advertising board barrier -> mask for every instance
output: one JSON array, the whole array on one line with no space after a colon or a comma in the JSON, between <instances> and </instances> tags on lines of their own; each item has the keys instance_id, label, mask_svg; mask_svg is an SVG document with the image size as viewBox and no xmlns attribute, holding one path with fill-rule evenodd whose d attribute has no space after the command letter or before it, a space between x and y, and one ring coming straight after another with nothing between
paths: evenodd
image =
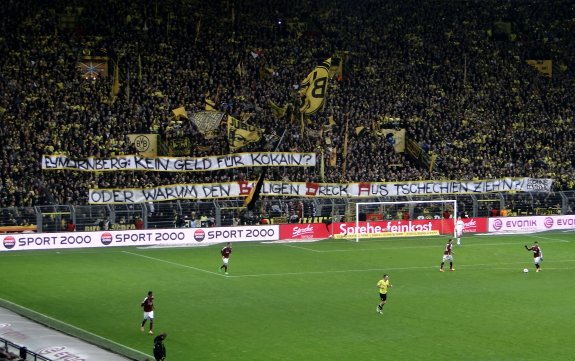
<instances>
[{"instance_id":1,"label":"advertising board barrier","mask_svg":"<svg viewBox=\"0 0 575 361\"><path fill-rule=\"evenodd\" d=\"M388 237L424 236L435 235L449 235L454 233L454 220L434 219L432 220L401 220L379 221L359 222L359 228L356 229L356 222L338 222L329 224L323 223L301 224L280 224L280 240L289 240L325 239L333 235L334 238L347 238L354 237L358 231L363 238ZM486 218L464 218L464 233L485 233L488 229L488 223Z\"/></svg>"},{"instance_id":2,"label":"advertising board barrier","mask_svg":"<svg viewBox=\"0 0 575 361\"><path fill-rule=\"evenodd\" d=\"M280 234L280 240L301 240L320 239L324 239L328 238L331 234L331 226L324 223L309 223L305 224L281 224L279 232Z\"/></svg>"},{"instance_id":3,"label":"advertising board barrier","mask_svg":"<svg viewBox=\"0 0 575 361\"><path fill-rule=\"evenodd\" d=\"M489 219L489 232L537 232L553 230L558 230L575 229L575 215L561 215L559 216L541 216L519 217L498 217Z\"/></svg>"},{"instance_id":4,"label":"advertising board barrier","mask_svg":"<svg viewBox=\"0 0 575 361\"><path fill-rule=\"evenodd\" d=\"M0 251L89 248L94 247L147 246L182 246L205 245L229 242L326 239L333 235L334 238L342 238L355 237L356 232L365 235L361 237L396 237L403 236L448 235L453 234L454 220L432 219L434 220L399 220L360 222L357 230L355 222L265 225L234 227L155 229L151 230L131 230L47 233L18 233L1 235ZM543 231L575 229L575 215L563 215L561 216L500 217L488 218L464 218L464 233L539 232Z\"/></svg>"},{"instance_id":5,"label":"advertising board barrier","mask_svg":"<svg viewBox=\"0 0 575 361\"><path fill-rule=\"evenodd\" d=\"M187 228L140 230L114 231L80 232L52 233L14 234L0 236L2 240L0 251L59 249L68 249L98 247L143 246L187 246L203 244L203 245L227 242L268 241L274 241L279 239L279 225L267 225L265 226L223 227L203 228Z\"/></svg>"}]
</instances>

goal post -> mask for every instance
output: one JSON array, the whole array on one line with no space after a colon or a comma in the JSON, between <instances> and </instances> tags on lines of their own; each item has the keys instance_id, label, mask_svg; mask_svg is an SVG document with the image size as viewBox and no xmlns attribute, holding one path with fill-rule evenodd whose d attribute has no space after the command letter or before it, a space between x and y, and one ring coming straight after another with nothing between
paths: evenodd
<instances>
[{"instance_id":1,"label":"goal post","mask_svg":"<svg viewBox=\"0 0 575 361\"><path fill-rule=\"evenodd\" d=\"M391 201L369 202L359 202L355 204L355 224L353 238L357 243L361 237L388 237L417 236L440 234L449 234L455 236L455 226L458 215L457 200L419 200L417 201ZM351 238L349 232L346 238Z\"/></svg>"}]
</instances>

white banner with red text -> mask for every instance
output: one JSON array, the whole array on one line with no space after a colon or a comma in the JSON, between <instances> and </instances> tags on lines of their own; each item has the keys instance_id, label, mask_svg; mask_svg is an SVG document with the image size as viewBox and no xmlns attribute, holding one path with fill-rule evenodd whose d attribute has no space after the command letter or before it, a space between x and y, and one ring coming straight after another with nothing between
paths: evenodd
<instances>
[{"instance_id":1,"label":"white banner with red text","mask_svg":"<svg viewBox=\"0 0 575 361\"><path fill-rule=\"evenodd\" d=\"M474 181L427 181L387 183L377 182L348 183L344 184L332 183L290 182L264 181L261 191L260 196L320 197L341 198L399 196L437 195L521 191L527 192L534 191L547 192L551 190L553 179L515 178L505 178L492 180ZM145 189L89 189L89 203L94 204L134 203L165 201L184 199L208 199L244 197L248 195L255 182L237 181L239 182L177 185L170 185Z\"/></svg>"}]
</instances>

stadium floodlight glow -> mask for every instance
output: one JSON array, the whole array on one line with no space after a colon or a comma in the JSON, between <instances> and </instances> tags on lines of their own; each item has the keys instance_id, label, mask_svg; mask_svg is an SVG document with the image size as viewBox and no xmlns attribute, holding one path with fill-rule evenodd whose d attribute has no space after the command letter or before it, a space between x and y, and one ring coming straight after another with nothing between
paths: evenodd
<instances>
[{"instance_id":1,"label":"stadium floodlight glow","mask_svg":"<svg viewBox=\"0 0 575 361\"><path fill-rule=\"evenodd\" d=\"M390 212L395 212L395 216L391 218L395 220L403 220L396 215L400 212L409 212L409 220L421 219L440 219L444 222L449 222L453 231L453 237L456 236L455 224L458 216L457 204L457 200L422 200L418 201L393 201L371 202L360 202L356 203L355 220L355 241L358 242L361 235L365 233L359 233L360 225L360 214L366 214L365 221L370 221L367 217L367 215L375 215L383 221L389 221ZM450 218L444 218L444 212L447 210L450 214ZM366 229L369 231L369 227Z\"/></svg>"}]
</instances>

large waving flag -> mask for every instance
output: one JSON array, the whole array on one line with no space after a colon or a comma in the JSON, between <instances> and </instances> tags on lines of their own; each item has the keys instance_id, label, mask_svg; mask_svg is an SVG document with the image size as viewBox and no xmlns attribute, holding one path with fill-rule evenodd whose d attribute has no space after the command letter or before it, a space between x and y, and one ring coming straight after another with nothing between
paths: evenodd
<instances>
[{"instance_id":1,"label":"large waving flag","mask_svg":"<svg viewBox=\"0 0 575 361\"><path fill-rule=\"evenodd\" d=\"M301 85L300 96L305 97L303 106L300 109L301 112L307 115L316 113L321 108L323 108L327 95L329 76L330 78L331 58L329 58L316 67L304 80Z\"/></svg>"},{"instance_id":2,"label":"large waving flag","mask_svg":"<svg viewBox=\"0 0 575 361\"><path fill-rule=\"evenodd\" d=\"M247 123L241 121L230 116L228 116L228 140L230 151L234 152L238 149L252 143L258 142L261 138L264 130L256 127Z\"/></svg>"},{"instance_id":3,"label":"large waving flag","mask_svg":"<svg viewBox=\"0 0 575 361\"><path fill-rule=\"evenodd\" d=\"M249 210L254 210L256 203L260 197L261 191L267 170L267 167L264 167L255 185L251 189L249 193L244 200L243 206Z\"/></svg>"}]
</instances>

